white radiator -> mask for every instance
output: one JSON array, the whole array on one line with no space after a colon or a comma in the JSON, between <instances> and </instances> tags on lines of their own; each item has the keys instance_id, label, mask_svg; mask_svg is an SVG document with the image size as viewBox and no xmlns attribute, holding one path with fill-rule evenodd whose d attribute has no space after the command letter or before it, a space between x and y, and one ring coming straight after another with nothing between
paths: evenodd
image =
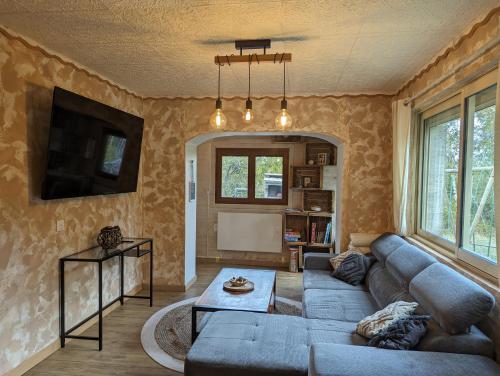
<instances>
[{"instance_id":1,"label":"white radiator","mask_svg":"<svg viewBox=\"0 0 500 376\"><path fill-rule=\"evenodd\" d=\"M217 239L217 250L245 251L275 253L280 253L282 250L282 214L249 213L218 212Z\"/></svg>"}]
</instances>

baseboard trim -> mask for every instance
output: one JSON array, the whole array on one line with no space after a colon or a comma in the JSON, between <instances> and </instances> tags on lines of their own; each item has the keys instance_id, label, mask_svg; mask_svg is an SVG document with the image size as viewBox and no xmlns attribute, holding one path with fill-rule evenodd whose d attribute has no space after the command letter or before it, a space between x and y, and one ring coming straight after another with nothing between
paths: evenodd
<instances>
[{"instance_id":1,"label":"baseboard trim","mask_svg":"<svg viewBox=\"0 0 500 376\"><path fill-rule=\"evenodd\" d=\"M193 284L197 281L197 275L194 275L192 279L185 284L185 291L186 291L190 288L191 288Z\"/></svg>"},{"instance_id":2,"label":"baseboard trim","mask_svg":"<svg viewBox=\"0 0 500 376\"><path fill-rule=\"evenodd\" d=\"M232 265L253 266L270 267L274 267L288 269L289 264L288 262L284 262L269 260L255 260L233 259L224 259L216 257L197 257L197 262L201 264L209 264Z\"/></svg>"},{"instance_id":3,"label":"baseboard trim","mask_svg":"<svg viewBox=\"0 0 500 376\"><path fill-rule=\"evenodd\" d=\"M30 357L25 360L13 369L9 370L3 376L21 376L61 348L59 336L58 338L42 349ZM98 317L95 317L74 331L72 334L79 335L98 322ZM103 312L103 316L107 316L113 311L120 306L120 302L117 301ZM134 295L141 291L143 287L142 284L136 286L127 293L127 295ZM67 344L74 339L66 339ZM130 299L125 297L125 301Z\"/></svg>"}]
</instances>

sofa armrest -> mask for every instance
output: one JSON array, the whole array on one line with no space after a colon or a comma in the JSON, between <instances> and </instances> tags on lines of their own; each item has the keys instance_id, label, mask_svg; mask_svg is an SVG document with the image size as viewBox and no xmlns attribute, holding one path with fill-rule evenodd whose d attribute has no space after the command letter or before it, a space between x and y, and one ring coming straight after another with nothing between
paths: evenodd
<instances>
[{"instance_id":1,"label":"sofa armrest","mask_svg":"<svg viewBox=\"0 0 500 376\"><path fill-rule=\"evenodd\" d=\"M328 253L304 253L304 269L311 270L332 270L331 265L329 261L332 257L332 255Z\"/></svg>"},{"instance_id":2,"label":"sofa armrest","mask_svg":"<svg viewBox=\"0 0 500 376\"><path fill-rule=\"evenodd\" d=\"M433 352L389 350L365 346L344 345L336 344L318 344L312 346L310 350L309 367L309 376L385 376L389 375L408 376L427 376L431 375L448 376L462 376L473 375L492 376L500 374L500 366L491 359L483 356Z\"/></svg>"}]
</instances>

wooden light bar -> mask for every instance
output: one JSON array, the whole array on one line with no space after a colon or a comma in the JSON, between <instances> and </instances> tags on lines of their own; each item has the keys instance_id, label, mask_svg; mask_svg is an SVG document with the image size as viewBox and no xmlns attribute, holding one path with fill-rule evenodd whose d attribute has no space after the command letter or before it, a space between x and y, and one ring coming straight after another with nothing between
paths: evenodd
<instances>
[{"instance_id":1,"label":"wooden light bar","mask_svg":"<svg viewBox=\"0 0 500 376\"><path fill-rule=\"evenodd\" d=\"M230 65L234 63L247 63L247 65L250 60L253 63L267 62L276 63L286 62L288 63L292 61L292 53L276 53L274 54L258 54L236 55L224 55L220 56L218 55L214 57L214 63L217 65Z\"/></svg>"}]
</instances>

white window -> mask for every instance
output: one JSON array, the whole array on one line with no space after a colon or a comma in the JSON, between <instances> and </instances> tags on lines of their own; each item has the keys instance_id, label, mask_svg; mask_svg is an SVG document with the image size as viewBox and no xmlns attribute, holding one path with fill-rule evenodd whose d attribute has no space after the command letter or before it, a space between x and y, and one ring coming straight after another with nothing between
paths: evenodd
<instances>
[{"instance_id":1,"label":"white window","mask_svg":"<svg viewBox=\"0 0 500 376\"><path fill-rule=\"evenodd\" d=\"M419 235L443 247L460 259L492 275L497 275L497 260L494 193L494 144L496 108L496 82L497 72L495 71L465 87L453 97L423 112L421 118L420 173L418 203L418 222L417 231Z\"/></svg>"}]
</instances>

